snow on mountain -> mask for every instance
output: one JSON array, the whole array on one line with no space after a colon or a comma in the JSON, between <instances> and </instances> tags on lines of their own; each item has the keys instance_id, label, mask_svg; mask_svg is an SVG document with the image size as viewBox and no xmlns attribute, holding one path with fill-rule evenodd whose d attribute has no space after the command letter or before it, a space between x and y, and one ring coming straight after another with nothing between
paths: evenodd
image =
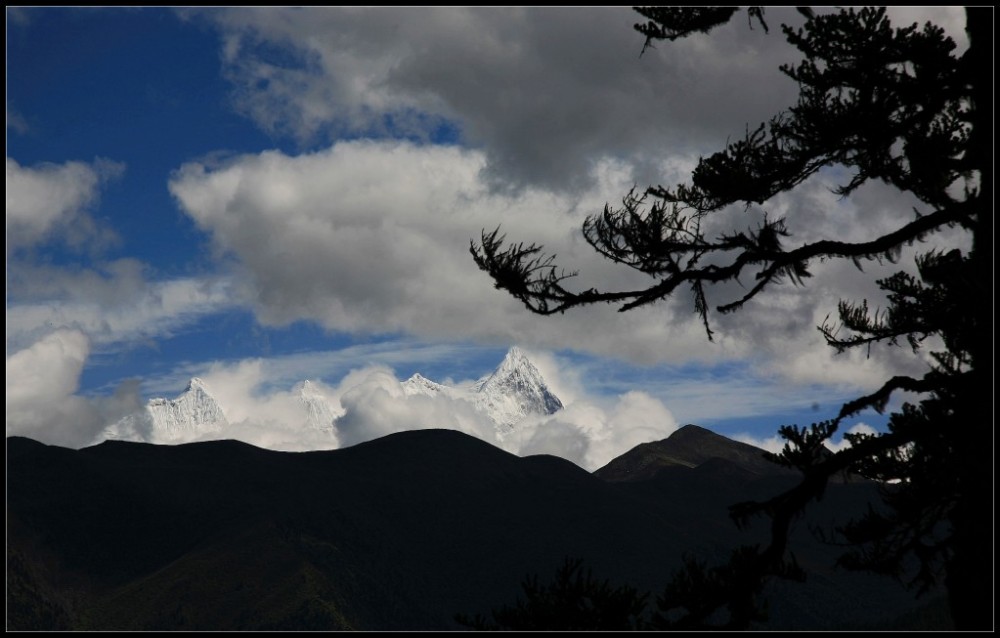
<instances>
[{"instance_id":1,"label":"snow on mountain","mask_svg":"<svg viewBox=\"0 0 1000 638\"><path fill-rule=\"evenodd\" d=\"M513 347L492 373L467 386L454 386L437 383L417 373L401 384L405 396L445 397L454 400L466 401L489 418L494 425L498 439L502 440L517 428L518 424L530 415L542 416L554 413L563 407L561 402L549 389L539 371L519 348ZM142 411L128 416L107 427L96 440L116 439L163 444L172 444L216 438L228 438L226 430L231 428L224 411L200 378L193 378L184 392L175 399L155 398L150 400ZM306 380L296 385L291 393L304 404L306 416L305 429L336 437L336 420L344 413L341 407L332 403L313 382Z\"/></svg>"},{"instance_id":2,"label":"snow on mountain","mask_svg":"<svg viewBox=\"0 0 1000 638\"><path fill-rule=\"evenodd\" d=\"M483 377L469 386L448 386L430 381L418 373L403 383L404 392L409 395L446 396L471 402L477 410L487 415L494 424L501 439L516 428L517 424L530 415L546 415L554 413L563 407L562 403L548 388L540 372L522 351L515 346L509 350L501 364L490 374Z\"/></svg>"},{"instance_id":3,"label":"snow on mountain","mask_svg":"<svg viewBox=\"0 0 1000 638\"><path fill-rule=\"evenodd\" d=\"M334 410L329 401L317 388L313 382L306 380L298 385L297 397L305 405L307 416L306 426L311 429L330 433L334 432L334 422L339 414Z\"/></svg>"},{"instance_id":4,"label":"snow on mountain","mask_svg":"<svg viewBox=\"0 0 1000 638\"><path fill-rule=\"evenodd\" d=\"M415 374L402 383L404 393L409 396L421 395L434 397L443 395L446 396L456 396L461 393L455 388L437 383L430 380L418 373Z\"/></svg>"},{"instance_id":5,"label":"snow on mountain","mask_svg":"<svg viewBox=\"0 0 1000 638\"><path fill-rule=\"evenodd\" d=\"M149 401L143 411L128 416L105 429L100 438L139 441L160 444L173 444L186 442L223 431L229 424L222 408L210 393L202 380L196 377L191 379L185 391L175 399L154 398Z\"/></svg>"},{"instance_id":6,"label":"snow on mountain","mask_svg":"<svg viewBox=\"0 0 1000 638\"><path fill-rule=\"evenodd\" d=\"M562 403L548 388L540 372L519 348L512 347L500 365L493 373L476 384L477 390L473 399L477 408L489 415L497 426L499 435L506 434L513 430L517 424L529 415L546 415L555 413L563 407Z\"/></svg>"}]
</instances>

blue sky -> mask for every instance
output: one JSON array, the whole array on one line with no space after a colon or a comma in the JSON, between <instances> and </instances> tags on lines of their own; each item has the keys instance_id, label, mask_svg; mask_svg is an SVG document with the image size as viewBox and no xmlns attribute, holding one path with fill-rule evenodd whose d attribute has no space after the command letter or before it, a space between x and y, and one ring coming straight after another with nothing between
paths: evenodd
<instances>
[{"instance_id":1,"label":"blue sky","mask_svg":"<svg viewBox=\"0 0 1000 638\"><path fill-rule=\"evenodd\" d=\"M620 287L644 281L601 260L581 241L580 223L634 185L683 182L698 158L793 102L794 87L776 68L796 57L774 28L768 35L737 20L715 34L659 46L639 59L642 42L629 9L234 9L228 10L7 8L7 431L67 445L86 445L103 425L152 396L174 396L195 375L249 385L246 396L284 390L306 377L337 387L351 371L384 367L401 380L418 371L431 379L460 381L487 374L515 343L528 350L565 401L595 407L613 437L615 409L630 395L665 424L650 437L690 421L762 443L783 423L804 424L834 415L841 402L875 389L887 376L926 365L903 348L835 356L814 328L841 298L881 299L872 282L879 265L859 274L852 265L826 264L807 288L780 287L736 316L710 317L720 339L709 344L686 296L623 315L606 306L543 319L495 289L468 256L468 241L500 223L511 239L542 243L580 274L580 286ZM841 175L831 170L757 211L729 211L719 216L719 229L761 214L786 214L799 242L821 234L860 238L911 213L911 200L873 184L846 202L829 193ZM934 19L961 38L962 12L944 8L896 10L906 20ZM772 9L768 19L798 24L794 10ZM853 421L881 428L885 417L865 413ZM732 299L736 288L711 291L715 305ZM253 379L234 373L256 365Z\"/></svg>"}]
</instances>

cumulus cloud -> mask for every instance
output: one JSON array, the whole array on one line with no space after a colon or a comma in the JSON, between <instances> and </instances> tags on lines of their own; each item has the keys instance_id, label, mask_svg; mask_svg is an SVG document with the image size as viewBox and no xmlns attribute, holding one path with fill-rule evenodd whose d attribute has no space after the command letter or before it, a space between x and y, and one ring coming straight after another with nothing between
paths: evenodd
<instances>
[{"instance_id":1,"label":"cumulus cloud","mask_svg":"<svg viewBox=\"0 0 1000 638\"><path fill-rule=\"evenodd\" d=\"M595 159L623 156L644 165L638 180L642 184L662 179L651 164L666 153L698 155L713 151L749 126L755 126L795 103L797 86L777 69L800 58L777 28L782 23L798 28L804 19L790 7L769 8L766 17L772 31L767 33L738 18L712 31L642 51L643 38L632 27L641 17L626 7L455 7L425 8L327 7L216 10L202 15L220 30L224 68L239 109L268 131L291 135L304 143L329 140L344 135L402 135L423 140L446 123L458 130L464 142L487 150L490 171L504 183L543 184L561 188L582 183ZM960 8L893 8L891 16L901 24L930 19L945 26L958 41L964 40L964 14Z\"/></svg>"},{"instance_id":2,"label":"cumulus cloud","mask_svg":"<svg viewBox=\"0 0 1000 638\"><path fill-rule=\"evenodd\" d=\"M458 430L497 445L494 427L485 415L476 411L471 402L447 396L406 395L398 379L389 371L381 370L367 376L362 382L345 392L340 398L345 412L336 422L336 429L344 445L351 445L399 431L438 428Z\"/></svg>"},{"instance_id":3,"label":"cumulus cloud","mask_svg":"<svg viewBox=\"0 0 1000 638\"><path fill-rule=\"evenodd\" d=\"M90 351L90 342L82 332L70 330L62 330L51 333L25 349L17 351L6 358L6 434L32 437L46 443L76 447L89 443L103 426L122 417L138 408L140 404L137 384L133 382L123 383L112 396L89 399L76 394L81 370Z\"/></svg>"},{"instance_id":4,"label":"cumulus cloud","mask_svg":"<svg viewBox=\"0 0 1000 638\"><path fill-rule=\"evenodd\" d=\"M608 353L628 348L606 328L609 319L621 317L611 308L587 308L569 318L575 329L531 315L505 293L494 290L488 277L476 269L468 252L470 238L501 223L510 234L566 247L567 269L584 260L592 274L613 287L636 281L633 273L607 268L577 236L580 222L607 193L594 189L591 197L568 197L533 188L515 195L492 194L480 176L486 158L474 151L405 142L341 142L327 150L294 157L275 152L239 157L217 168L196 162L181 167L169 185L182 208L211 236L220 253L236 256L248 278L258 316L265 324L283 325L302 319L317 321L328 328L359 333L401 332L427 338L475 338L501 343L547 344L548 348L574 346L583 330L593 335L593 347ZM671 309L660 307L656 327L647 323L635 330L666 334L693 330L684 323L672 324L662 319ZM596 167L604 182L624 189L627 178L616 165ZM650 313L637 312L620 322L649 321ZM674 339L675 348L684 348L684 339Z\"/></svg>"},{"instance_id":5,"label":"cumulus cloud","mask_svg":"<svg viewBox=\"0 0 1000 638\"><path fill-rule=\"evenodd\" d=\"M326 429L318 428L319 424L311 422L308 405L302 400L300 386L280 388L272 385L265 362L259 359L249 359L230 364L215 363L203 374L203 380L224 411L229 427L222 434L227 438L235 438L264 448L292 451L338 448L338 439L327 424ZM311 380L311 391L325 399L333 410L338 410L337 390L319 381Z\"/></svg>"},{"instance_id":6,"label":"cumulus cloud","mask_svg":"<svg viewBox=\"0 0 1000 638\"><path fill-rule=\"evenodd\" d=\"M531 420L521 425L516 435L504 441L509 449L521 455L550 454L564 457L590 471L598 469L625 452L642 443L664 439L677 429L678 425L670 411L657 399L642 392L633 391L619 396L610 406L603 406L587 400L578 400L550 417Z\"/></svg>"},{"instance_id":7,"label":"cumulus cloud","mask_svg":"<svg viewBox=\"0 0 1000 638\"><path fill-rule=\"evenodd\" d=\"M124 170L123 164L101 159L90 164L72 161L61 164L46 163L31 167L23 167L9 156L6 160L6 211L7 251L28 248L49 240L60 240L74 246L104 244L114 240L106 229L101 229L86 211L96 202L101 184L121 175Z\"/></svg>"},{"instance_id":8,"label":"cumulus cloud","mask_svg":"<svg viewBox=\"0 0 1000 638\"><path fill-rule=\"evenodd\" d=\"M399 381L388 369L377 369L363 372L357 384L338 395L344 413L334 421L341 445L351 445L403 430L442 428L462 431L518 455L550 454L566 458L591 472L638 444L665 438L678 427L667 408L659 401L643 393L633 392L619 397L608 408L582 398L569 404L551 416L530 416L515 426L514 431L500 433L486 415L476 410L470 401L445 395L406 395Z\"/></svg>"},{"instance_id":9,"label":"cumulus cloud","mask_svg":"<svg viewBox=\"0 0 1000 638\"><path fill-rule=\"evenodd\" d=\"M488 159L478 151L394 141L343 141L323 151L294 156L272 151L232 158L223 164L189 163L177 170L169 185L180 206L211 236L220 255L236 257L247 280L248 300L264 324L285 325L303 319L355 334L403 333L426 339L456 338L557 349L575 349L639 363L744 360L754 359L758 374L800 384L837 384L848 391L871 390L891 374L912 373L926 363L898 347L870 359L862 351L837 355L815 330L836 308L838 299L867 300L872 308L885 304L873 281L900 268L911 268L916 247L907 251L900 265L871 263L861 272L852 263L832 262L812 264L814 275L803 288L786 283L772 287L738 314L710 316L718 340L711 345L683 290L675 298L621 315L611 306L588 307L555 317L535 317L476 269L468 253L469 240L500 224L512 241L535 241L558 253L558 264L581 272L579 285L607 290L646 287L651 280L601 258L581 238L579 228L584 217L629 188L635 173L622 162L605 162L593 168L590 189L567 195L532 187L508 194L491 191L482 171ZM809 241L832 229L834 237L849 241L864 237L865 229L889 227L889 220L912 209L887 189L863 189L860 203L842 203L831 191L837 175L823 175L806 185L799 200L776 200L774 212L782 215L799 205L806 211L801 235L791 242ZM732 301L746 293L736 282L707 290L711 305ZM754 223L726 211L718 231ZM841 221L829 223L821 212L833 208ZM840 230L821 226L842 223Z\"/></svg>"},{"instance_id":10,"label":"cumulus cloud","mask_svg":"<svg viewBox=\"0 0 1000 638\"><path fill-rule=\"evenodd\" d=\"M694 37L640 54L643 38L632 29L638 16L626 7L525 8L388 8L286 9L213 11L206 16L221 31L223 59L238 107L268 131L293 135L302 142L332 139L343 134L431 136L444 123L450 123L468 144L488 149L491 170L505 182L548 184L562 187L580 183L595 159L614 157L656 158L665 147L697 154L705 151L706 138L714 147L749 123L757 124L790 104L796 87L776 70L788 57L788 46L780 36L749 29L738 19L711 37ZM801 23L795 11L776 8L773 19ZM722 99L723 88L739 87L740 100Z\"/></svg>"},{"instance_id":11,"label":"cumulus cloud","mask_svg":"<svg viewBox=\"0 0 1000 638\"><path fill-rule=\"evenodd\" d=\"M737 19L707 35L697 35L638 54L642 39L632 28L637 16L627 8L450 8L442 9L350 9L219 11L204 14L222 33L225 65L242 109L264 127L318 143L345 134L407 135L451 121L474 152L387 144L366 147L339 143L332 150L293 158L272 154L240 158L224 169L186 165L172 183L175 195L222 247L239 255L253 275L261 319L279 325L303 316L342 330L404 331L427 337L458 333L474 338L586 350L636 361L715 361L756 356L766 373L799 383L838 383L869 390L889 374L923 370L925 361L892 349L871 360L856 353L836 356L815 330L843 299L868 301L873 308L886 305L874 281L898 269L894 264L864 263L864 274L847 262L814 263L807 294L788 283L771 289L737 315L711 317L720 343L709 347L684 295L627 317L586 308L544 323L528 317L520 306L484 285L465 253L468 238L502 223L511 240L544 244L568 270L581 270L581 286L610 290L646 286L649 282L595 258L578 234L582 217L618 200L634 184L686 182L698 156L719 149L727 140L795 102L796 86L776 69L800 56L774 27L768 34ZM706 221L709 235L755 226L765 215L789 217L791 247L822 238L861 242L911 217L916 200L883 185L868 184L847 201L831 192L850 177L833 168L756 209L731 208ZM960 8L897 9L891 15L902 24L934 20L962 44L964 16ZM710 305L732 302L747 292L736 282L708 290ZM766 17L770 25L802 23L792 8L772 8ZM497 183L527 187L519 195L497 196ZM912 271L916 247L901 254L901 268ZM469 307L494 309L490 319L468 317ZM267 237L276 247L257 250ZM308 196L326 186L325 196Z\"/></svg>"},{"instance_id":12,"label":"cumulus cloud","mask_svg":"<svg viewBox=\"0 0 1000 638\"><path fill-rule=\"evenodd\" d=\"M63 331L48 336L31 347L16 353L6 360L6 394L8 413L23 404L39 399L65 395L75 391L79 373L89 352L89 342L81 332Z\"/></svg>"}]
</instances>

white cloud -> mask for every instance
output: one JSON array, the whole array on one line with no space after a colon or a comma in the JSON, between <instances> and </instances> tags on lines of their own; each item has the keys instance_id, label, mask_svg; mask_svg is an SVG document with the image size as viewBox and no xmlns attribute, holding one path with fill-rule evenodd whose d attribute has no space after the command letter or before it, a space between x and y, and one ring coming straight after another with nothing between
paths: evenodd
<instances>
[{"instance_id":1,"label":"white cloud","mask_svg":"<svg viewBox=\"0 0 1000 638\"><path fill-rule=\"evenodd\" d=\"M342 394L341 399L345 412L336 422L337 431L343 445L351 445L395 432L408 430L442 428L461 431L496 445L497 441L492 424L484 414L477 412L470 402L445 396L405 395L399 380L390 371L380 370L368 375L362 382Z\"/></svg>"},{"instance_id":2,"label":"white cloud","mask_svg":"<svg viewBox=\"0 0 1000 638\"><path fill-rule=\"evenodd\" d=\"M44 270L19 269L18 276L39 284L33 291L23 279L18 286L29 300L20 300L8 306L6 316L6 331L9 346L22 347L55 330L75 330L85 334L93 344L102 346L125 343L166 336L197 319L210 314L233 308L237 304L230 283L223 279L182 279L159 282L146 282L141 273L141 266L130 260L111 264L105 272L94 271Z\"/></svg>"},{"instance_id":3,"label":"white cloud","mask_svg":"<svg viewBox=\"0 0 1000 638\"><path fill-rule=\"evenodd\" d=\"M863 422L858 422L847 429L845 433L856 434L863 434L872 435L879 434L876 429ZM829 440L824 443L827 448L834 452L838 452L851 446L851 444L842 433L837 441Z\"/></svg>"},{"instance_id":4,"label":"white cloud","mask_svg":"<svg viewBox=\"0 0 1000 638\"><path fill-rule=\"evenodd\" d=\"M924 361L901 349L889 349L870 359L861 350L837 356L815 329L835 310L838 299L868 299L872 308L885 301L873 280L901 268L913 269L911 248L901 264L867 264L865 273L841 261L813 264L814 277L801 288L788 283L773 286L735 315L710 315L717 341L709 344L686 291L652 306L621 314L612 305L583 308L553 317L534 316L477 270L468 253L469 240L500 224L511 241L534 241L559 254L558 264L581 273L579 285L607 290L645 287L651 280L601 258L581 238L579 228L584 217L630 188L632 172L621 162L606 161L593 167L590 188L569 196L531 187L507 194L491 191L482 171L487 159L478 151L394 141L341 142L324 151L295 156L272 152L233 158L223 165L187 164L176 172L169 187L181 206L212 238L221 255L237 257L259 320L268 325L283 325L299 320L315 321L330 329L358 334L401 333L428 340L459 339L550 349L573 349L639 363L753 361L759 375L797 384L831 384L846 393L872 390L891 375L923 370ZM830 225L819 211L837 209L843 219L842 239L860 238L861 217L884 220L911 211L896 194L875 188L863 190L859 203L845 204L830 193L829 175L805 187L800 199L775 201L778 214L804 205L803 239L793 238L793 245L812 239L810 221ZM739 298L746 291L734 283L707 291L712 306Z\"/></svg>"},{"instance_id":5,"label":"white cloud","mask_svg":"<svg viewBox=\"0 0 1000 638\"><path fill-rule=\"evenodd\" d=\"M136 383L122 384L112 396L90 399L76 395L81 371L90 350L90 344L86 336L79 331L63 330L50 334L27 348L18 351L6 358L6 436L27 436L47 443L76 447L89 443L103 426L136 409L140 405Z\"/></svg>"},{"instance_id":6,"label":"white cloud","mask_svg":"<svg viewBox=\"0 0 1000 638\"><path fill-rule=\"evenodd\" d=\"M332 432L315 429L310 423L306 404L301 400L295 387L275 389L267 375L267 367L262 359L248 359L229 365L214 364L203 376L203 380L223 409L230 426L224 435L266 448L293 451L303 450L332 449L338 447L338 439ZM324 395L335 410L339 405L335 390L316 380L311 380L313 391Z\"/></svg>"},{"instance_id":7,"label":"white cloud","mask_svg":"<svg viewBox=\"0 0 1000 638\"><path fill-rule=\"evenodd\" d=\"M633 391L619 396L611 406L604 408L587 401L577 401L536 426L531 437L527 439L520 453L539 453L544 451L555 455L555 448L546 451L540 444L547 441L554 444L558 437L550 432L550 427L555 426L566 433L579 432L579 445L575 446L578 457L562 455L591 471L603 466L616 457L642 443L664 439L677 429L678 424L669 410L658 400L644 393Z\"/></svg>"},{"instance_id":8,"label":"white cloud","mask_svg":"<svg viewBox=\"0 0 1000 638\"><path fill-rule=\"evenodd\" d=\"M601 156L625 157L641 165L639 184L663 180L653 169L665 153L701 154L717 150L731 138L794 104L797 86L777 68L801 58L780 32L779 25L801 26L803 18L790 7L768 7L769 34L738 17L709 33L658 45L639 56L644 39L632 26L642 18L627 7L345 7L218 10L202 14L221 31L223 65L239 109L268 131L292 135L303 143L326 142L342 134L426 138L444 120L453 123L467 143L487 150L490 171L504 183L578 185ZM961 43L965 41L963 10L957 7L891 9L890 14L902 24L933 19Z\"/></svg>"},{"instance_id":9,"label":"white cloud","mask_svg":"<svg viewBox=\"0 0 1000 638\"><path fill-rule=\"evenodd\" d=\"M468 402L444 396L436 397L405 395L400 382L390 368L377 364L351 370L334 386L312 379L312 390L323 396L335 417L332 430L322 431L309 427L306 406L299 398L297 385L278 387L270 375L277 368L264 359L249 359L230 364L216 364L202 374L202 380L222 407L230 426L223 434L262 447L285 450L331 449L353 445L399 431L432 428L444 428L462 431L496 444L492 424Z\"/></svg>"},{"instance_id":10,"label":"white cloud","mask_svg":"<svg viewBox=\"0 0 1000 638\"><path fill-rule=\"evenodd\" d=\"M545 344L549 347L570 346L583 328L596 335L594 347L617 351L623 344L601 327L616 314L612 308L591 308L573 315L573 331L532 315L506 294L493 289L490 279L476 269L468 252L469 241L483 230L502 223L510 235L566 246L567 268L581 260L615 286L636 278L608 268L574 237L592 201L601 201L605 194L597 191L584 200L532 189L510 196L490 193L480 174L485 160L479 152L439 147L420 147L404 142L341 142L327 151L294 157L272 152L238 158L215 170L198 163L183 166L169 185L184 210L212 236L219 251L237 256L249 277L259 318L266 324L281 325L301 319L314 320L331 329L362 333L402 332L424 338L473 338L502 343ZM667 334L661 318L655 332Z\"/></svg>"},{"instance_id":11,"label":"white cloud","mask_svg":"<svg viewBox=\"0 0 1000 638\"><path fill-rule=\"evenodd\" d=\"M776 70L787 58L788 46L778 34L766 35L736 19L711 37L686 39L639 55L644 39L632 28L638 16L626 7L562 8L327 8L315 9L220 10L205 14L222 31L224 72L232 82L237 106L266 130L291 135L304 142L326 140L344 133L425 137L444 120L452 122L469 143L489 150L491 172L519 183L579 184L596 157L628 156L650 162L666 148L696 153L705 152L706 132L713 147L749 123L763 121L792 102L795 86ZM776 9L777 18L801 22L793 10ZM722 98L737 86L741 99Z\"/></svg>"},{"instance_id":12,"label":"white cloud","mask_svg":"<svg viewBox=\"0 0 1000 638\"><path fill-rule=\"evenodd\" d=\"M630 392L619 397L609 419L609 427L613 432L613 443L610 447L610 456L606 451L604 455L607 461L641 443L665 438L678 428L678 424L668 409L658 400L641 392Z\"/></svg>"},{"instance_id":13,"label":"white cloud","mask_svg":"<svg viewBox=\"0 0 1000 638\"><path fill-rule=\"evenodd\" d=\"M50 335L26 349L15 353L6 359L6 394L8 417L11 410L17 410L21 405L42 399L49 400L54 397L67 395L75 391L79 373L89 352L89 342L82 333L73 331L61 331Z\"/></svg>"},{"instance_id":14,"label":"white cloud","mask_svg":"<svg viewBox=\"0 0 1000 638\"><path fill-rule=\"evenodd\" d=\"M405 395L399 382L390 371L383 369L368 372L358 384L343 392L339 398L345 414L336 420L341 445L349 445L404 430L438 428L459 430L518 455L551 454L566 458L591 472L638 444L665 438L678 427L667 408L659 401L643 393L633 392L619 397L607 408L585 399L568 402L563 409L550 416L529 416L509 434L498 435L491 421L465 400L444 396ZM559 379L548 378L554 388L560 384ZM340 384L341 389L349 384L345 381Z\"/></svg>"},{"instance_id":15,"label":"white cloud","mask_svg":"<svg viewBox=\"0 0 1000 638\"><path fill-rule=\"evenodd\" d=\"M61 165L45 163L32 167L23 167L14 159L6 157L6 213L7 251L31 247L54 238L79 247L83 242L102 244L112 240L105 230L99 228L86 211L97 200L100 186L105 182L121 175L124 170L124 164L98 159L92 164L80 162L67 162Z\"/></svg>"},{"instance_id":16,"label":"white cloud","mask_svg":"<svg viewBox=\"0 0 1000 638\"><path fill-rule=\"evenodd\" d=\"M515 449L525 455L550 455L562 457L575 463L581 467L585 466L590 444L587 432L583 430L580 426L553 418L539 427L532 428L530 437Z\"/></svg>"},{"instance_id":17,"label":"white cloud","mask_svg":"<svg viewBox=\"0 0 1000 638\"><path fill-rule=\"evenodd\" d=\"M741 433L730 437L734 440L751 445L776 454L782 451L786 442L783 438L778 435L767 437L760 437L752 435L748 433Z\"/></svg>"}]
</instances>

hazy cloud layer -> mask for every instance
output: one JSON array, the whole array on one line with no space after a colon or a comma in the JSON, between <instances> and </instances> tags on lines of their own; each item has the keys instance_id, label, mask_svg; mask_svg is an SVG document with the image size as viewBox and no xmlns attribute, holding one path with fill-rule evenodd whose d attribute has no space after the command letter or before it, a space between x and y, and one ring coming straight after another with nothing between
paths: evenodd
<instances>
[{"instance_id":1,"label":"hazy cloud layer","mask_svg":"<svg viewBox=\"0 0 1000 638\"><path fill-rule=\"evenodd\" d=\"M306 409L293 388L273 389L267 379L268 362L248 359L234 364L213 366L200 377L223 408L231 427L223 434L263 447L285 450L330 449L349 446L400 431L433 428L455 429L519 455L550 454L566 458L591 471L642 442L664 439L678 427L671 413L660 401L642 392L630 392L609 400L563 398L567 406L552 416L529 416L509 435L498 435L492 421L466 400L448 396L407 395L393 369L383 366L369 366L353 370L332 386L313 380L313 390L321 394L331 406L335 417L332 433L308 428ZM568 386L556 368L549 367L546 376L553 388Z\"/></svg>"},{"instance_id":2,"label":"hazy cloud layer","mask_svg":"<svg viewBox=\"0 0 1000 638\"><path fill-rule=\"evenodd\" d=\"M19 267L11 278L16 280L20 299L7 307L6 326L8 348L19 349L26 347L54 331L68 329L85 334L90 342L102 348L167 337L201 317L232 308L233 296L226 281L217 279L181 279L152 283L143 277L142 266L131 259L108 263L102 270Z\"/></svg>"}]
</instances>

